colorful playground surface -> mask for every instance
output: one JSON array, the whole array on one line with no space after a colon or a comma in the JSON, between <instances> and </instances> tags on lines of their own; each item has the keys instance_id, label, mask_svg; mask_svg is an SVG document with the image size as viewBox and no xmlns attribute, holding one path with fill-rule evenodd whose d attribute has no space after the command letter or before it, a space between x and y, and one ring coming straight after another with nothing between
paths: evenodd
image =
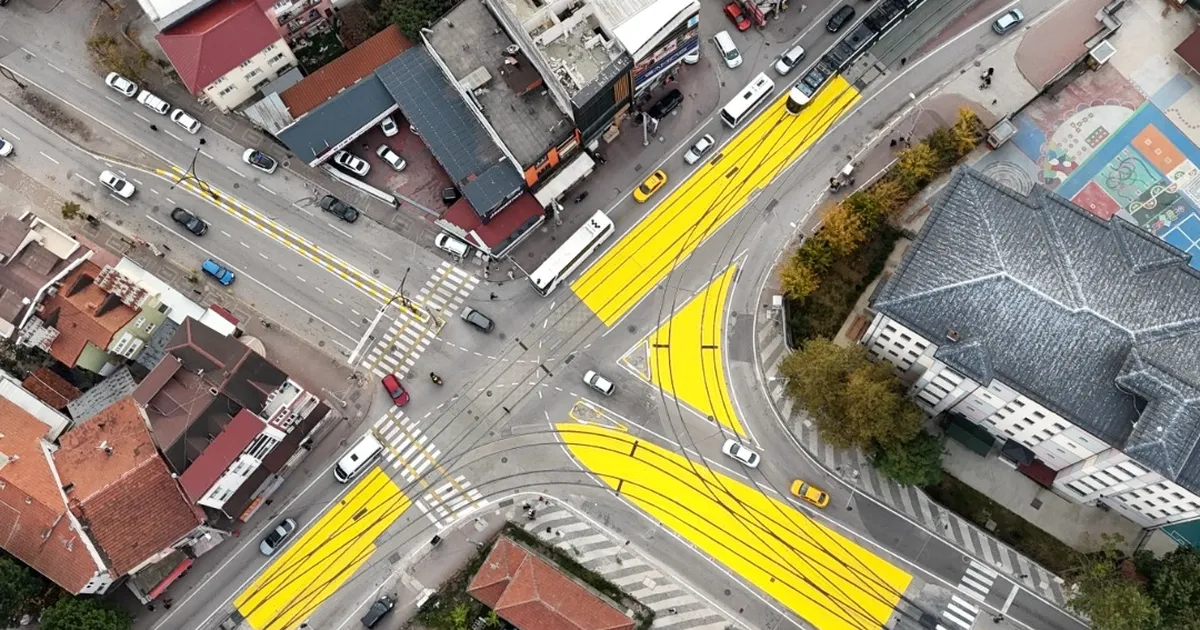
<instances>
[{"instance_id":1,"label":"colorful playground surface","mask_svg":"<svg viewBox=\"0 0 1200 630\"><path fill-rule=\"evenodd\" d=\"M1117 217L1142 227L1192 256L1191 266L1200 270L1200 148L1164 113L1193 86L1182 74L1170 79L1147 99L1134 85L1114 70L1102 70L1078 79L1054 99L1043 99L1015 118L1019 131L1013 142L1033 164L1038 182L1105 220Z\"/></svg>"}]
</instances>

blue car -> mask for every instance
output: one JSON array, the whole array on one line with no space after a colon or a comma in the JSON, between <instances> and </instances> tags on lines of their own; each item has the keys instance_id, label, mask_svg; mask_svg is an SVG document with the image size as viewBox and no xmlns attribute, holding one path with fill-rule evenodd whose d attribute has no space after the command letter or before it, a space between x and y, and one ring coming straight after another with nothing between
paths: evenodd
<instances>
[{"instance_id":1,"label":"blue car","mask_svg":"<svg viewBox=\"0 0 1200 630\"><path fill-rule=\"evenodd\" d=\"M207 259L202 265L202 270L207 274L214 278L223 285L228 286L235 280L235 273L231 270L224 267L211 259Z\"/></svg>"}]
</instances>

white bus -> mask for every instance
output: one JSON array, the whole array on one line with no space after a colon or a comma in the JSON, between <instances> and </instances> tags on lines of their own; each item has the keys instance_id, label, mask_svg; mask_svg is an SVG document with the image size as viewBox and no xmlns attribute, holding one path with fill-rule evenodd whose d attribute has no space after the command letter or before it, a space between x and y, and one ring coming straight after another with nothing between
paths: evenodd
<instances>
[{"instance_id":1,"label":"white bus","mask_svg":"<svg viewBox=\"0 0 1200 630\"><path fill-rule=\"evenodd\" d=\"M731 128L736 127L769 98L775 87L775 83L764 73L759 73L750 83L721 110L721 118Z\"/></svg>"},{"instance_id":2,"label":"white bus","mask_svg":"<svg viewBox=\"0 0 1200 630\"><path fill-rule=\"evenodd\" d=\"M614 225L611 219L601 211L597 211L583 226L570 237L541 265L529 277L529 281L537 292L544 297L548 295L589 256L614 233Z\"/></svg>"}]
</instances>

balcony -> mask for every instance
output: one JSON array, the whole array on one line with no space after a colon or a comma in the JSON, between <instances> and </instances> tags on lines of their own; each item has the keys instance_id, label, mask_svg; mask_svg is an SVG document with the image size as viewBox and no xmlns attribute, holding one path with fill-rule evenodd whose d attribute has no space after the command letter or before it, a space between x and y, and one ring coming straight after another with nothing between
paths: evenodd
<instances>
[{"instance_id":1,"label":"balcony","mask_svg":"<svg viewBox=\"0 0 1200 630\"><path fill-rule=\"evenodd\" d=\"M317 5L321 4L324 0L303 0L300 2L295 3L285 11L275 15L279 26L284 26L294 20L307 14L309 9Z\"/></svg>"}]
</instances>

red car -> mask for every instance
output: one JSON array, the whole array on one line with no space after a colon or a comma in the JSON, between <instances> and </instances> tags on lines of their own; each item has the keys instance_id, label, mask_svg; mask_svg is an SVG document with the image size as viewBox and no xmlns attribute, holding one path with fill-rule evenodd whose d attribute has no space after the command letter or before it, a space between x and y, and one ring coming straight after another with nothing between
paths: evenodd
<instances>
[{"instance_id":1,"label":"red car","mask_svg":"<svg viewBox=\"0 0 1200 630\"><path fill-rule=\"evenodd\" d=\"M724 7L724 12L735 25L738 31L747 31L751 26L751 22L745 14L741 5L735 1L728 4Z\"/></svg>"},{"instance_id":2,"label":"red car","mask_svg":"<svg viewBox=\"0 0 1200 630\"><path fill-rule=\"evenodd\" d=\"M402 385L399 378L396 374L392 373L387 375L382 378L382 383L385 389L393 401L395 405L402 406L409 402L409 394Z\"/></svg>"}]
</instances>

